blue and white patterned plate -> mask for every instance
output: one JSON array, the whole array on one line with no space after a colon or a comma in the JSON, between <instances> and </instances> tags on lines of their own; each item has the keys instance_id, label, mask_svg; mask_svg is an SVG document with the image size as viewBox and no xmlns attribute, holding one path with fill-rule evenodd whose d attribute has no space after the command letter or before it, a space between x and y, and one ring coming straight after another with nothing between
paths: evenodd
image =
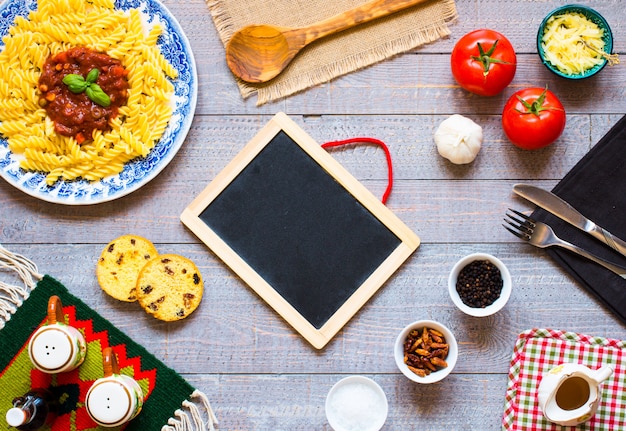
<instances>
[{"instance_id":1,"label":"blue and white patterned plate","mask_svg":"<svg viewBox=\"0 0 626 431\"><path fill-rule=\"evenodd\" d=\"M174 100L175 104L172 117L161 139L146 157L136 159L126 164L122 172L116 175L107 177L97 182L82 180L67 181L59 180L52 187L46 184L44 174L25 171L19 168L19 159L9 151L6 139L0 137L0 175L9 183L28 194L45 201L69 205L86 205L109 201L126 195L138 189L154 178L172 160L184 141L191 125L195 110L197 98L197 72L194 58L188 41L175 17L157 0L116 0L116 8L124 10L136 8L143 12L150 22L159 22L163 28L163 33L159 39L158 44L165 58L177 69L179 76L173 83L175 88ZM0 38L8 34L8 30L17 16L26 16L38 6L36 0L6 0L0 6ZM0 43L0 50L4 48L4 44Z\"/></svg>"}]
</instances>

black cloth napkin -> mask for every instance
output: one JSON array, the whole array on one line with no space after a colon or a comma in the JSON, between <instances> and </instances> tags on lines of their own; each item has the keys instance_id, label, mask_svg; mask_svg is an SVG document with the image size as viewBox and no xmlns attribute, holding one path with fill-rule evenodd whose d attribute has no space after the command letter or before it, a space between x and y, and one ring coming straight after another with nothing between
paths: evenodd
<instances>
[{"instance_id":1,"label":"black cloth napkin","mask_svg":"<svg viewBox=\"0 0 626 431\"><path fill-rule=\"evenodd\" d=\"M558 184L552 191L570 204L585 216L617 237L626 240L626 116L623 116L612 128L574 167ZM588 290L592 293L617 315L622 322L626 323L626 280L595 263L565 250L555 247L547 248L548 254ZM606 245L542 209L538 208L531 216L550 225L558 236L612 262L626 267L626 258L611 249Z\"/></svg>"}]
</instances>

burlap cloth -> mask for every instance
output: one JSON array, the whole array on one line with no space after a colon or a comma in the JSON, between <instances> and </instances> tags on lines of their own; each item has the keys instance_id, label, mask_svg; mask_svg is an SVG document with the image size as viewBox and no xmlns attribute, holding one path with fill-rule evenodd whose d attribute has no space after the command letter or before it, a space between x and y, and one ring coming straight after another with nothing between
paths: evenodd
<instances>
[{"instance_id":1,"label":"burlap cloth","mask_svg":"<svg viewBox=\"0 0 626 431\"><path fill-rule=\"evenodd\" d=\"M252 84L236 79L242 96L246 98L257 93L257 106L279 99L388 58L451 34L447 25L457 17L454 0L432 0L391 15L321 39L306 47L279 76L266 83ZM369 0L206 0L222 42L226 43L235 31L249 24L270 24L287 27L299 27L312 24L363 4Z\"/></svg>"}]
</instances>

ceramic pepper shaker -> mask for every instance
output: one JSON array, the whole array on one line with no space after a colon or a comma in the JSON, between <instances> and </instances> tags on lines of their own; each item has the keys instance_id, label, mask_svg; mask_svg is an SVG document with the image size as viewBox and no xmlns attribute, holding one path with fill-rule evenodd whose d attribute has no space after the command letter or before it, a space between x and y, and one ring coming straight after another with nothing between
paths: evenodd
<instances>
[{"instance_id":1,"label":"ceramic pepper shaker","mask_svg":"<svg viewBox=\"0 0 626 431\"><path fill-rule=\"evenodd\" d=\"M120 374L115 353L108 347L103 350L103 363L104 377L95 381L86 395L85 404L89 416L99 425L103 427L115 427L125 424L138 415L143 405L143 392L138 383L130 376Z\"/></svg>"},{"instance_id":2,"label":"ceramic pepper shaker","mask_svg":"<svg viewBox=\"0 0 626 431\"><path fill-rule=\"evenodd\" d=\"M86 343L82 334L75 328L66 324L61 301L58 296L51 296L48 303L47 324L43 325L34 333L29 342L28 349L29 355L34 366L41 371L47 373L59 373L73 370L83 362L86 354Z\"/></svg>"}]
</instances>

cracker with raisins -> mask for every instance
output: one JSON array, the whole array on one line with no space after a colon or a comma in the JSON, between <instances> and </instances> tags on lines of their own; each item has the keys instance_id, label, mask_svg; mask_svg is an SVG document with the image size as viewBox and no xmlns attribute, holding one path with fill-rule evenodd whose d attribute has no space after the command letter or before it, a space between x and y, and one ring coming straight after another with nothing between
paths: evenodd
<instances>
[{"instance_id":1,"label":"cracker with raisins","mask_svg":"<svg viewBox=\"0 0 626 431\"><path fill-rule=\"evenodd\" d=\"M136 290L137 280L140 271L147 262L158 255L157 249L150 240L136 235L123 235L110 242L103 250L97 264L96 271L99 284L103 291L114 298L122 301L133 302L137 300Z\"/></svg>"},{"instance_id":2,"label":"cracker with raisins","mask_svg":"<svg viewBox=\"0 0 626 431\"><path fill-rule=\"evenodd\" d=\"M201 301L203 293L203 282L200 272L194 263L185 257L174 254L165 254L149 260L141 270L137 282L137 294L139 302L146 312L161 320L168 321L175 321L185 318L197 308Z\"/></svg>"}]
</instances>

